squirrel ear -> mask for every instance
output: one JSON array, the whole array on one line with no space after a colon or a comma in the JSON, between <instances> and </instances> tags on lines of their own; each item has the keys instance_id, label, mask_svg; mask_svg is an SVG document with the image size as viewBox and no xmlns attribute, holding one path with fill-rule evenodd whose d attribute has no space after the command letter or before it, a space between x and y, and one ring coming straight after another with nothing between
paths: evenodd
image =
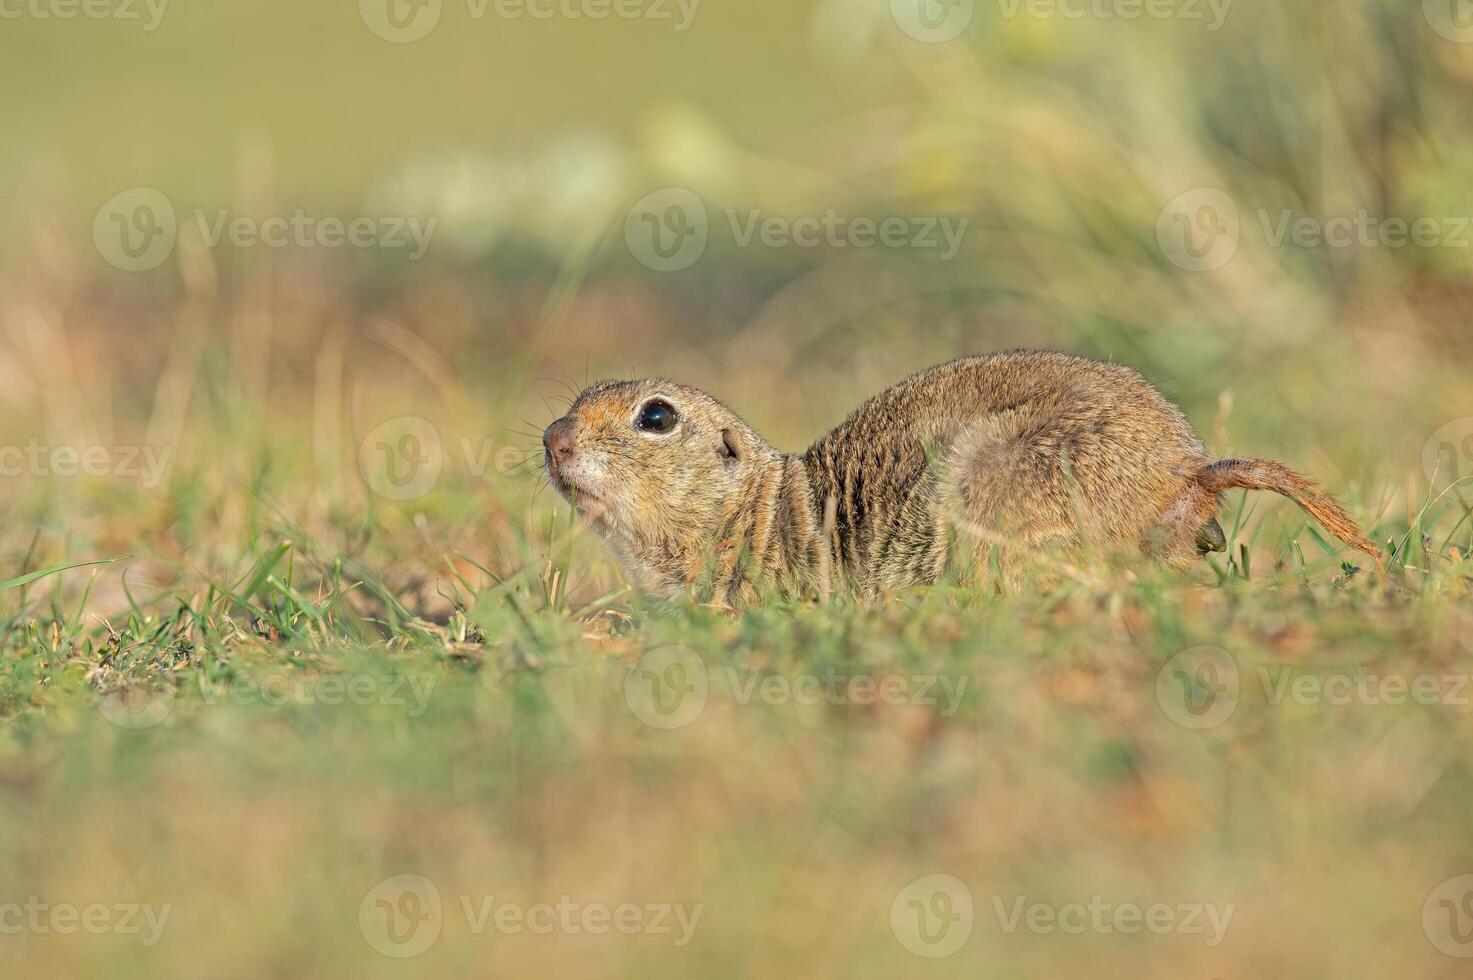
<instances>
[{"instance_id":1,"label":"squirrel ear","mask_svg":"<svg viewBox=\"0 0 1473 980\"><path fill-rule=\"evenodd\" d=\"M719 452L722 457L728 461L737 460L740 456L736 433L730 428L721 429L722 444Z\"/></svg>"}]
</instances>

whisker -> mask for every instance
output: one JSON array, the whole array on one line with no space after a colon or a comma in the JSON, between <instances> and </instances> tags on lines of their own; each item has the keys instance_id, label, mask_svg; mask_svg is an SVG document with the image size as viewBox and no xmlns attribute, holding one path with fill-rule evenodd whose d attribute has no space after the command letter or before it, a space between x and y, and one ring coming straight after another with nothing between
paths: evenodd
<instances>
[{"instance_id":1,"label":"whisker","mask_svg":"<svg viewBox=\"0 0 1473 980\"><path fill-rule=\"evenodd\" d=\"M533 472L541 470L541 456L529 456L506 467L506 475L513 476L524 476L529 475Z\"/></svg>"},{"instance_id":2,"label":"whisker","mask_svg":"<svg viewBox=\"0 0 1473 980\"><path fill-rule=\"evenodd\" d=\"M572 395L572 400L576 400L576 398L580 392L568 381L561 379L545 377L539 377L535 381L552 383L560 385Z\"/></svg>"},{"instance_id":3,"label":"whisker","mask_svg":"<svg viewBox=\"0 0 1473 980\"><path fill-rule=\"evenodd\" d=\"M571 381L576 381L576 376L557 360L549 357L549 362L571 380L570 382L562 382L566 387L576 395L580 392L575 390L574 391ZM582 388L587 388L588 384L586 380L586 371L585 374L585 382Z\"/></svg>"}]
</instances>

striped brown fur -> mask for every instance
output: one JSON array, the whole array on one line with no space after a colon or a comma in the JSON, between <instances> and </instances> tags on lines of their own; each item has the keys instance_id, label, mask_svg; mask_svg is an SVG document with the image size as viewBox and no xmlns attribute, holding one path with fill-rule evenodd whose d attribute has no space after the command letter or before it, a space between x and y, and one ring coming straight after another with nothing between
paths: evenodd
<instances>
[{"instance_id":1,"label":"striped brown fur","mask_svg":"<svg viewBox=\"0 0 1473 980\"><path fill-rule=\"evenodd\" d=\"M1344 510L1306 478L1272 460L1213 460L1182 413L1130 368L1055 352L1017 351L954 360L919 373L861 404L843 423L800 455L775 451L730 409L702 391L661 379L597 383L583 392L557 426L566 445L556 460L548 453L548 479L608 541L642 591L671 597L691 592L730 605L750 604L766 590L793 597L834 591L866 598L909 585L934 583L954 564L982 576L994 560L1009 568L1019 555L1055 546L1138 547L1174 567L1187 568L1222 535L1214 522L1225 489L1269 489L1289 497L1340 539L1379 559L1379 553ZM654 397L673 405L679 421L669 433L651 434L634 428L639 411Z\"/></svg>"}]
</instances>

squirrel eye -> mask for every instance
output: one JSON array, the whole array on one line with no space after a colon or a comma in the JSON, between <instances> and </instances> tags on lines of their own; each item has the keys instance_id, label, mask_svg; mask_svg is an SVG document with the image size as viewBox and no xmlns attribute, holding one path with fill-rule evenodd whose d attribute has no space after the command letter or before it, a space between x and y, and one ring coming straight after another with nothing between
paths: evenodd
<instances>
[{"instance_id":1,"label":"squirrel eye","mask_svg":"<svg viewBox=\"0 0 1473 980\"><path fill-rule=\"evenodd\" d=\"M643 405L635 422L636 428L642 431L658 434L667 434L674 428L677 421L677 415L673 406L661 399L654 399Z\"/></svg>"}]
</instances>

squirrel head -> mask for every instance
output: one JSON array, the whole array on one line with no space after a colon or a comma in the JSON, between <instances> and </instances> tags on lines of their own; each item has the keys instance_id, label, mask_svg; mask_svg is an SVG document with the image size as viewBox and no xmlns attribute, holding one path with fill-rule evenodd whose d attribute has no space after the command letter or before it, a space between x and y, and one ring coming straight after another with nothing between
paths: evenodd
<instances>
[{"instance_id":1,"label":"squirrel head","mask_svg":"<svg viewBox=\"0 0 1473 980\"><path fill-rule=\"evenodd\" d=\"M745 485L778 455L750 427L722 403L700 390L661 379L599 382L583 391L564 416L549 424L543 435L548 482L612 545L643 590L670 594L678 592L708 554Z\"/></svg>"}]
</instances>

